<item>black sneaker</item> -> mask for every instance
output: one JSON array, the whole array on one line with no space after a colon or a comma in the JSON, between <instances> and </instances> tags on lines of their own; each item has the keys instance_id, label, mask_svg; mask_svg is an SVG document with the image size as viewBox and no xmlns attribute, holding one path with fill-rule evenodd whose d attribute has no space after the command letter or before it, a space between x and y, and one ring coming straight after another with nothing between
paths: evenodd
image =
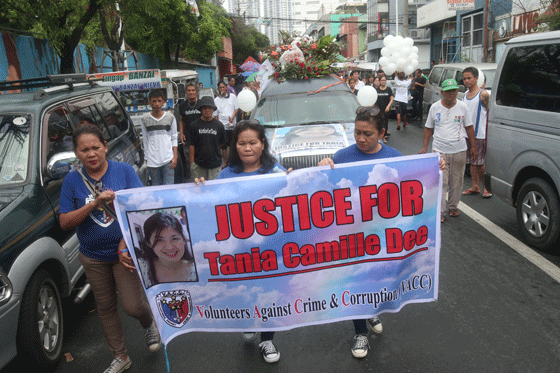
<instances>
[{"instance_id":1,"label":"black sneaker","mask_svg":"<svg viewBox=\"0 0 560 373\"><path fill-rule=\"evenodd\" d=\"M379 318L380 317L375 316L372 318L367 320L367 325L369 329L373 332L377 334L381 334L383 330L382 324Z\"/></svg>"},{"instance_id":2,"label":"black sneaker","mask_svg":"<svg viewBox=\"0 0 560 373\"><path fill-rule=\"evenodd\" d=\"M260 343L259 346L261 350L262 355L264 359L267 363L273 363L278 361L280 357L280 353L279 353L271 340L267 340Z\"/></svg>"},{"instance_id":3,"label":"black sneaker","mask_svg":"<svg viewBox=\"0 0 560 373\"><path fill-rule=\"evenodd\" d=\"M361 358L366 357L369 349L369 342L367 338L367 336L358 334L354 336L354 343L351 350L353 356L357 358Z\"/></svg>"},{"instance_id":4,"label":"black sneaker","mask_svg":"<svg viewBox=\"0 0 560 373\"><path fill-rule=\"evenodd\" d=\"M145 337L146 343L151 353L156 352L160 349L160 348L162 344L160 335L156 325L155 320L152 320L152 321L151 325L147 328L145 330Z\"/></svg>"}]
</instances>

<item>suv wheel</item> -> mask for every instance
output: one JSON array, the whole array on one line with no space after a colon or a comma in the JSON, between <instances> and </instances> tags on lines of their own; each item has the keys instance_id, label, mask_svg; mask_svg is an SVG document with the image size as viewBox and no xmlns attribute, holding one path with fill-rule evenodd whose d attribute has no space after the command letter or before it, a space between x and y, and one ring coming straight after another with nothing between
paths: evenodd
<instances>
[{"instance_id":1,"label":"suv wheel","mask_svg":"<svg viewBox=\"0 0 560 373\"><path fill-rule=\"evenodd\" d=\"M517 218L523 237L530 245L542 250L549 250L553 248L560 234L560 210L559 199L555 191L548 182L538 178L532 178L523 183L516 202Z\"/></svg>"},{"instance_id":2,"label":"suv wheel","mask_svg":"<svg viewBox=\"0 0 560 373\"><path fill-rule=\"evenodd\" d=\"M24 356L23 362L27 359L40 366L52 366L58 363L61 356L63 333L63 314L60 294L56 285L46 270L40 269L32 276L23 296L20 314L17 339L18 345L18 353Z\"/></svg>"}]
</instances>

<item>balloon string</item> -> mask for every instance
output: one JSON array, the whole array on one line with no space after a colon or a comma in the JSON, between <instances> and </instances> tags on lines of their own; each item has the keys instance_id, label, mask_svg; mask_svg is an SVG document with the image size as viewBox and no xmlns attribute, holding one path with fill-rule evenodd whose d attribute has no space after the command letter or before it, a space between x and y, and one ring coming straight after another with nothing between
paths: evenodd
<instances>
[{"instance_id":1,"label":"balloon string","mask_svg":"<svg viewBox=\"0 0 560 373\"><path fill-rule=\"evenodd\" d=\"M338 76L333 74L329 74L329 76L335 77L339 79L340 79L340 81L329 85L324 86L316 91L315 92L311 91L308 91L308 94L315 94L325 89L339 84L344 83L344 79Z\"/></svg>"}]
</instances>

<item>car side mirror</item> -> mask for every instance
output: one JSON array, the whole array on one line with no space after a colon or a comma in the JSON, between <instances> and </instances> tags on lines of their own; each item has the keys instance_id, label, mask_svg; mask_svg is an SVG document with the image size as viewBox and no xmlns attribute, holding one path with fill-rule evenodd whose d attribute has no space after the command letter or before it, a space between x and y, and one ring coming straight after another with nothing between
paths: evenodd
<instances>
[{"instance_id":1,"label":"car side mirror","mask_svg":"<svg viewBox=\"0 0 560 373\"><path fill-rule=\"evenodd\" d=\"M463 85L458 85L459 89L459 92L464 93L466 90L465 86Z\"/></svg>"},{"instance_id":2,"label":"car side mirror","mask_svg":"<svg viewBox=\"0 0 560 373\"><path fill-rule=\"evenodd\" d=\"M63 179L67 174L81 166L80 161L76 157L74 152L62 152L54 155L50 158L47 164L47 175L50 180L54 180Z\"/></svg>"}]
</instances>

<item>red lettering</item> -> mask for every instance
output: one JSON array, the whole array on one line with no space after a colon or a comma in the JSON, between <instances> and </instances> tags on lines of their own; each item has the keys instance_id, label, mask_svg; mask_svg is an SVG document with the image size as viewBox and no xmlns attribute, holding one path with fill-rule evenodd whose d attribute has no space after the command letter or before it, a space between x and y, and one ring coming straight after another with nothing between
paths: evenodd
<instances>
[{"instance_id":1,"label":"red lettering","mask_svg":"<svg viewBox=\"0 0 560 373\"><path fill-rule=\"evenodd\" d=\"M255 224L256 232L261 235L266 236L272 235L278 231L278 223L275 216L268 211L274 211L276 207L273 201L269 199L263 199L255 202L254 207L253 205L255 219L256 218L262 221Z\"/></svg>"},{"instance_id":2,"label":"red lettering","mask_svg":"<svg viewBox=\"0 0 560 373\"><path fill-rule=\"evenodd\" d=\"M259 248L253 248L251 249L252 255L253 266L254 272L260 272L261 270L260 255Z\"/></svg>"},{"instance_id":3,"label":"red lettering","mask_svg":"<svg viewBox=\"0 0 560 373\"><path fill-rule=\"evenodd\" d=\"M308 198L307 194L297 195L298 217L301 230L307 230L311 228L310 214L309 209Z\"/></svg>"},{"instance_id":4,"label":"red lettering","mask_svg":"<svg viewBox=\"0 0 560 373\"><path fill-rule=\"evenodd\" d=\"M254 227L253 214L252 207L250 202L242 202L242 203L229 204L229 214L231 225L231 229L233 236L239 239L245 239L251 237L254 232Z\"/></svg>"},{"instance_id":5,"label":"red lettering","mask_svg":"<svg viewBox=\"0 0 560 373\"><path fill-rule=\"evenodd\" d=\"M390 228L386 230L386 237L387 249L387 253L391 254L392 253L397 253L401 252L403 248L402 237L402 231L398 228Z\"/></svg>"},{"instance_id":6,"label":"red lettering","mask_svg":"<svg viewBox=\"0 0 560 373\"><path fill-rule=\"evenodd\" d=\"M370 235L368 235L365 240L365 250L368 255L375 255L379 253L380 251L380 240L378 236L374 234Z\"/></svg>"},{"instance_id":7,"label":"red lettering","mask_svg":"<svg viewBox=\"0 0 560 373\"><path fill-rule=\"evenodd\" d=\"M296 196L288 196L286 197L279 197L275 199L276 205L281 207L282 222L283 226L283 230L286 234L288 232L292 232L295 230L294 225L294 217L292 207L296 202Z\"/></svg>"},{"instance_id":8,"label":"red lettering","mask_svg":"<svg viewBox=\"0 0 560 373\"><path fill-rule=\"evenodd\" d=\"M262 253L262 261L263 259L262 266L264 271L278 270L278 265L276 253L274 250L267 250Z\"/></svg>"},{"instance_id":9,"label":"red lettering","mask_svg":"<svg viewBox=\"0 0 560 373\"><path fill-rule=\"evenodd\" d=\"M229 224L227 213L227 209L226 205L219 205L215 207L216 213L216 217L218 225L218 232L215 236L217 241L221 241L226 240L230 237Z\"/></svg>"},{"instance_id":10,"label":"red lettering","mask_svg":"<svg viewBox=\"0 0 560 373\"><path fill-rule=\"evenodd\" d=\"M423 210L423 187L421 183L415 179L411 181L405 181L401 183L402 216L411 216L421 214Z\"/></svg>"},{"instance_id":11,"label":"red lettering","mask_svg":"<svg viewBox=\"0 0 560 373\"><path fill-rule=\"evenodd\" d=\"M350 305L349 304L346 300L346 297L349 293L349 291L344 291L342 295L342 303L346 306Z\"/></svg>"},{"instance_id":12,"label":"red lettering","mask_svg":"<svg viewBox=\"0 0 560 373\"><path fill-rule=\"evenodd\" d=\"M327 211L323 212L324 207L333 207L333 202L331 194L325 191L319 191L312 195L310 200L311 210L311 217L314 225L318 228L325 228L331 225L334 221L334 211Z\"/></svg>"},{"instance_id":13,"label":"red lettering","mask_svg":"<svg viewBox=\"0 0 560 373\"><path fill-rule=\"evenodd\" d=\"M359 188L360 194L360 198L362 217L362 222L371 221L373 218L373 209L377 204L377 198L371 196L377 193L377 185L369 185L367 186L363 186Z\"/></svg>"},{"instance_id":14,"label":"red lettering","mask_svg":"<svg viewBox=\"0 0 560 373\"><path fill-rule=\"evenodd\" d=\"M210 269L211 275L215 276L219 274L217 259L217 258L221 257L219 252L208 252L203 255L208 261Z\"/></svg>"},{"instance_id":15,"label":"red lettering","mask_svg":"<svg viewBox=\"0 0 560 373\"><path fill-rule=\"evenodd\" d=\"M349 188L341 189L334 190L334 196L336 217L336 221L337 225L342 225L355 223L352 215L348 215L346 212L352 208L351 202L346 200L346 197L350 196L351 192Z\"/></svg>"},{"instance_id":16,"label":"red lettering","mask_svg":"<svg viewBox=\"0 0 560 373\"><path fill-rule=\"evenodd\" d=\"M383 218L388 219L396 217L400 213L399 193L399 189L397 185L393 183L385 183L379 187L378 193L379 207L378 206L379 215Z\"/></svg>"},{"instance_id":17,"label":"red lettering","mask_svg":"<svg viewBox=\"0 0 560 373\"><path fill-rule=\"evenodd\" d=\"M415 246L416 240L416 232L413 230L405 232L403 239L404 247L405 251L409 251Z\"/></svg>"},{"instance_id":18,"label":"red lettering","mask_svg":"<svg viewBox=\"0 0 560 373\"><path fill-rule=\"evenodd\" d=\"M294 254L299 254L299 248L297 244L292 242L289 242L284 245L282 250L283 252L283 257L284 265L288 268L293 268L297 267L300 263L300 258L299 256L293 257Z\"/></svg>"},{"instance_id":19,"label":"red lettering","mask_svg":"<svg viewBox=\"0 0 560 373\"><path fill-rule=\"evenodd\" d=\"M236 270L235 261L234 257L231 255L222 255L224 256L220 256L219 261L221 265L220 270L223 275L229 275L236 274Z\"/></svg>"},{"instance_id":20,"label":"red lettering","mask_svg":"<svg viewBox=\"0 0 560 373\"><path fill-rule=\"evenodd\" d=\"M425 226L423 226L418 229L418 231L416 241L416 245L419 246L420 246L426 243L427 242L428 234L428 228Z\"/></svg>"}]
</instances>

